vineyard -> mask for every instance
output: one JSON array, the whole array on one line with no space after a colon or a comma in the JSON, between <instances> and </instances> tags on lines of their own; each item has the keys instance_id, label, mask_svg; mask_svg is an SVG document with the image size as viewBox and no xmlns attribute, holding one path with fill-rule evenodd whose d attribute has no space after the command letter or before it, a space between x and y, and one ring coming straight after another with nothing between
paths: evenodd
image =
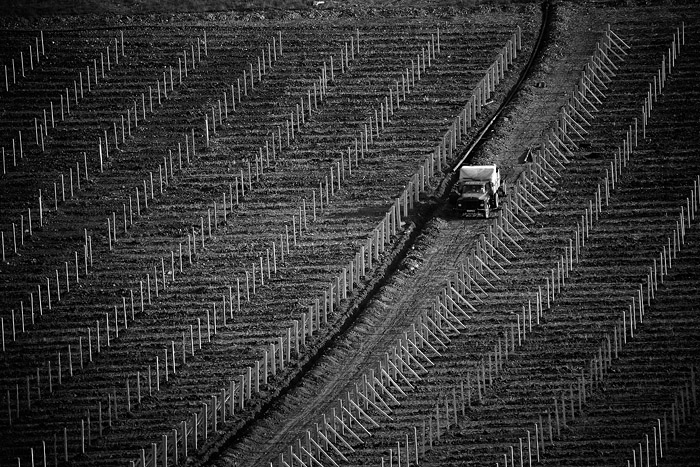
<instances>
[{"instance_id":1,"label":"vineyard","mask_svg":"<svg viewBox=\"0 0 700 467\"><path fill-rule=\"evenodd\" d=\"M0 55L5 82L0 92L1 197L0 465L126 466L209 465L311 466L316 465L692 465L697 455L697 391L700 349L698 310L700 167L696 154L700 30L697 6L603 8L560 4L437 8L381 6L376 15L331 5L251 17L234 14L105 17L92 29L80 15L21 29L7 20ZM491 219L457 216L447 202L456 163L499 164L508 189Z\"/></svg>"}]
</instances>

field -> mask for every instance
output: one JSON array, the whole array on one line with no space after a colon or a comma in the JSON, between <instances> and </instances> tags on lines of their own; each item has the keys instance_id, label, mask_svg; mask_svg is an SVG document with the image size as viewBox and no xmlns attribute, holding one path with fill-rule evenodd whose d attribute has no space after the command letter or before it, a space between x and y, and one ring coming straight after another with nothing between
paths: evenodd
<instances>
[{"instance_id":1,"label":"field","mask_svg":"<svg viewBox=\"0 0 700 467\"><path fill-rule=\"evenodd\" d=\"M511 6L383 8L378 16L336 6L276 12L266 19L251 13L130 17L129 25L106 14L95 29L84 29L84 17L58 17L55 27L43 29L44 54L2 91L1 143L4 148L0 225L3 236L0 465L356 465L540 463L554 465L611 465L650 455L663 434L663 465L691 465L696 452L697 314L698 205L697 118L697 7L590 7L525 4ZM471 155L473 163L499 163L507 180L508 195L492 220L456 217L446 204L452 170L524 71L528 73L518 92ZM8 19L0 59L7 65L42 42L38 29L18 28Z\"/></svg>"}]
</instances>

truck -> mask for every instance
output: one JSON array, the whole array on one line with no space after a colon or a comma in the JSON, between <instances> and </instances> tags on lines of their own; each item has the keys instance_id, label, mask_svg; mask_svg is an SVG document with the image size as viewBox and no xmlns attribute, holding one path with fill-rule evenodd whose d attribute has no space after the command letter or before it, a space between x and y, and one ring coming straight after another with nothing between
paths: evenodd
<instances>
[{"instance_id":1,"label":"truck","mask_svg":"<svg viewBox=\"0 0 700 467\"><path fill-rule=\"evenodd\" d=\"M450 194L449 200L455 212L462 214L472 213L481 214L487 219L490 215L491 210L499 208L499 197L504 194L499 168L495 165L466 166L466 165L459 168L459 177Z\"/></svg>"}]
</instances>

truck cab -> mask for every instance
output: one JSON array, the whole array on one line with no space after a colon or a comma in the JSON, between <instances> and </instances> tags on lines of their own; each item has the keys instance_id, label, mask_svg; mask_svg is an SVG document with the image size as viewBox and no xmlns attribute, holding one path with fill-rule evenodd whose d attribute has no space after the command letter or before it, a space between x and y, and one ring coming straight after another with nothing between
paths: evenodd
<instances>
[{"instance_id":1,"label":"truck cab","mask_svg":"<svg viewBox=\"0 0 700 467\"><path fill-rule=\"evenodd\" d=\"M454 186L449 198L454 210L462 214L472 213L481 214L487 219L490 215L491 210L499 207L499 195L503 195L500 176L500 172L497 166L493 165L486 165L482 166L464 166L460 168L458 180Z\"/></svg>"}]
</instances>

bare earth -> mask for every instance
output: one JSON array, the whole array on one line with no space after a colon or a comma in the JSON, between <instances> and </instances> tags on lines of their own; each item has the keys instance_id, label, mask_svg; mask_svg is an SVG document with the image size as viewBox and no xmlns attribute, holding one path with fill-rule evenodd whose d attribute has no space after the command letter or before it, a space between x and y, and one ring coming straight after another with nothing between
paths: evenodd
<instances>
[{"instance_id":1,"label":"bare earth","mask_svg":"<svg viewBox=\"0 0 700 467\"><path fill-rule=\"evenodd\" d=\"M334 343L334 347L284 400L273 414L260 421L249 437L225 451L216 465L262 465L291 443L339 399L354 388L355 383L368 366L374 365L421 312L432 305L431 301L444 285L449 273L465 261L477 238L484 233L486 224L482 220L454 218L447 209L442 211L429 225L397 272L370 303L353 330ZM555 39L548 46L542 61L526 86L525 91L506 113L507 120L476 157L475 163L498 164L503 168L506 180L514 179L521 165L518 159L534 141L538 141L544 127L562 104L601 35L599 11L585 15L580 7L567 7L557 9Z\"/></svg>"},{"instance_id":2,"label":"bare earth","mask_svg":"<svg viewBox=\"0 0 700 467\"><path fill-rule=\"evenodd\" d=\"M173 342L173 360L184 315L194 320L210 302L214 302L247 266L242 259L256 265L256 249L267 240L260 240L298 213L291 200L277 203L280 192L296 198L296 190L306 175L315 182L316 170L337 155L334 138L349 144L366 113L376 105L376 89L393 85L378 78L403 66L417 53L396 58L395 63L381 58L381 53L358 59L348 77L339 76L330 98L312 119L311 115L295 146L289 149L289 169L263 175L263 184L256 185L268 198L261 197L237 211L196 260L203 259L180 278L177 286L166 290L164 286L157 306L136 318L128 331L124 328L121 340L115 340L106 356L96 356L94 364L76 370L76 378L64 371L64 383L56 385L55 394L36 399L17 424L5 427L6 407L14 404L14 392L9 392L16 385L18 395L23 387L26 368L40 368L61 350L50 339L58 333L60 346L67 347L60 339L93 324L80 322L93 309L124 296L127 286L122 284L142 275L144 266L191 227L190 218L209 202L209 188L194 190L203 202L190 195L188 184L166 188L160 211L153 201L152 226L145 223L132 230L128 241L120 241L109 258L121 258L121 266L103 265L106 272L97 279L86 277L43 322L28 327L34 333L20 334L19 344L9 345L10 353L3 352L0 435L7 433L15 438L2 447L0 436L1 461L28 457L28 445L38 446L37 440L23 440L22 429L38 439L52 439L66 420L71 420L71 465L124 466L126 459L136 459L137 449L170 434L175 425L201 408L222 384L239 376L237 370L260 359L263 347L273 340L325 286L330 271L353 254L362 237L375 224L399 185L383 184L383 178L403 176L403 170L416 161L410 158L428 151L452 117L449 113L464 103L459 101L470 92L463 83L483 70L474 71L466 66L460 69L460 60L471 65L476 61L472 51L451 53L447 46L434 62L443 64L446 77L425 75L422 85L428 89L413 94L413 99L404 110L407 114L391 123L374 155L380 163L397 166L397 171L377 174L372 165L357 170L347 189L341 190L284 265L280 262L280 275L261 285L252 301L256 303L227 324L220 324L219 336L194 357L154 397L144 395L144 402L133 406L133 413L120 413L103 437L89 445L86 454L79 454L78 420L97 403L94 402L109 395L110 412L112 390L116 400L118 387L120 404L126 391L123 380L148 367L150 377L152 355ZM434 299L468 256L491 223L480 218L457 218L446 205L444 190L449 185L450 173L433 180L429 196L423 198L412 216L394 239L394 245L330 319L329 322L270 384L252 398L248 411L232 413L227 424L221 424L199 451L191 449L188 458L177 465L276 466L279 455L286 452L307 429L313 432L324 414L328 414L340 399L355 391L358 380L386 354L420 314L434 306ZM477 125L483 124L493 114L519 74L534 46L541 11L536 3L510 5L510 1L359 0L348 3L331 0L271 0L258 2L240 0L129 1L124 2L81 1L0 0L0 36L24 44L37 29L75 30L88 35L94 30L115 28L137 29L146 27L180 30L182 37L213 23L221 26L217 32L226 35L225 28L249 23L269 35L267 29L286 28L306 33L328 50L318 62L309 61L304 40L298 38L287 55L295 58L271 71L275 86L262 85L217 137L213 136L212 150L202 151L200 168L189 172L188 181L197 186L202 179L212 180L211 191L225 189L230 176L226 165L232 153L257 149L257 133L266 133L268 120L282 124L282 112L293 111L297 93L307 88L326 56L338 48L346 31L351 35L358 24L373 24L372 37L378 45L388 28L409 35L397 24L391 25L392 17L407 27L423 28L427 23L446 29L454 44L457 33L473 27L477 37L492 18L522 19L523 48L516 63L494 94ZM624 288L644 279L619 278L617 274L637 274L637 260L656 254L656 221L660 225L677 218L676 200L659 199L647 223L642 210L636 205L639 188L657 181L654 174L677 169L687 162L688 170L696 170L698 165L687 154L697 151L697 143L688 134L697 134L700 121L684 109L687 115L664 109L661 96L662 122L672 122L649 130L649 139L639 144L648 170L622 181L621 206L615 211L622 219L629 216L630 233L614 216L603 218L598 236L589 247L589 257L582 261L580 276L575 276L548 321L522 352L505 365L504 380L497 380L481 404L452 431L445 431L445 439L425 458L425 465L471 465L464 448L467 438L474 453L481 450L482 459L523 435L504 423L502 431L498 425L508 413L533 415L546 404L536 398L554 387L565 391L568 376L576 379L582 361L587 361L598 323L609 319L604 307L618 297L599 296L599 291L619 280ZM661 44L669 41L676 24L685 20L689 43L682 58L687 60L669 82L688 89L686 107L697 106L699 9L681 4L612 6L612 2L556 2L551 29L531 76L473 158L473 164L498 164L507 184L514 181L525 170L529 152L535 149L554 121L603 34L607 23L624 38L648 24L654 32L649 38L651 52L646 50L646 38L628 38L642 49L633 70L618 85L612 106L618 106L625 119L621 125L617 107L608 108L605 119L597 122L601 142L600 153L585 153L578 162L596 172L596 157L608 157L615 151L609 140L628 125L630 110L642 107L637 101L644 89L631 89L629 97L624 86L635 86L654 75L645 53L663 53ZM564 437L569 437L552 449L551 461L567 459L571 451L578 452L578 437L599 454L607 449L621 432L609 420L628 421L636 436L648 413L659 413L661 402L667 402L665 385L650 396L641 381L680 381L679 375L700 364L697 340L698 263L700 239L696 227L688 234L689 252L679 254L679 274L670 277L667 289L658 292L665 301L652 307L646 336L640 322L640 338L627 348L632 350L614 363L609 387L592 396L589 405L583 408L580 421L565 425ZM468 347L463 342L445 353L443 362L434 372L423 376L431 382L419 390L413 401L410 394L401 408L403 419L395 424L378 428L373 439L356 445L357 450L347 465L366 465L367 459L377 462L402 437L404 426L419 426L418 409L430 414L432 399L441 397L440 378L453 371L455 380L464 378L465 369L487 353L466 350L494 344L491 336ZM238 72L238 62L227 59L230 48L212 53L214 63L201 65L200 75L191 74L192 93L174 94L168 111L181 119L182 130L192 125L182 111L195 114L221 97L213 92L209 96L207 73L218 73L222 82ZM11 292L32 284L45 268L41 241L27 240L27 249L0 269L4 286ZM570 227L557 225L558 219L538 218L531 241L535 245L518 266L508 273L527 275L542 265L537 262L555 248L549 248L550 234ZM698 451L698 414L693 383L693 406L688 399L688 425L675 446L680 457L666 465L694 465ZM170 120L155 120L151 129L144 123L146 133L136 145L148 152L164 151L176 131L163 135L160 147L154 143L157 134ZM75 221L57 214L42 235L34 236L48 244L48 232L56 225L71 228L82 219L83 205L75 206ZM252 46L240 41L241 63L254 60L253 50L268 37L251 39ZM518 306L529 299L521 289L504 287L502 302L511 300ZM650 398L649 406L630 409L627 415L614 410L628 402L629 393L640 399ZM572 193L583 183L593 180L598 174L568 174ZM483 319L469 332L480 333L489 325L489 309L482 309ZM551 194L564 213L578 208L567 205L567 194L558 199L556 193ZM31 274L15 278L11 269L24 261ZM4 62L20 48L0 45ZM97 188L96 196L106 207L109 188ZM94 230L103 229L103 212L94 213ZM450 162L455 163L471 142L464 140ZM620 242L620 258L610 259L610 246ZM693 174L684 174L682 186L689 189L694 181ZM687 347L672 341L676 333L689 339ZM60 228L51 236L60 246L65 239ZM129 185L131 175L112 181L116 186ZM577 466L587 465L586 452L572 461ZM565 314L578 307L591 307L581 313L582 316ZM132 146L138 172L142 155ZM562 353L546 354L547 349L558 344ZM149 349L149 336L162 332ZM323 27L339 36L331 41ZM182 334L182 356L186 351L186 335ZM25 186L29 197L35 190L34 184ZM621 457L612 447L608 453L611 458ZM347 331L343 329L344 320L353 319ZM44 163L34 159L37 173ZM635 379L631 388L627 384L630 373ZM62 413L45 415L54 407ZM81 234L68 240L82 242ZM178 203L187 198L187 210ZM407 254L402 257L401 249L409 245ZM34 374L26 375L28 388ZM416 408L416 420L412 416L412 402ZM24 344L35 353L23 352ZM204 218L202 218L202 242L204 242ZM663 320L668 307L669 323ZM495 335L496 324L487 331ZM623 255L629 250L640 256ZM147 57L133 67L142 67ZM12 363L6 355L15 352ZM598 439L598 431L609 437ZM0 103L4 114L7 101ZM503 304L494 299L494 308ZM237 229L246 231L238 238ZM126 206L123 206L126 232ZM431 32L420 32L430 39ZM126 324L126 305L124 305L124 323ZM591 410L588 417L583 416L585 410ZM57 258L66 252L54 252Z\"/></svg>"}]
</instances>

